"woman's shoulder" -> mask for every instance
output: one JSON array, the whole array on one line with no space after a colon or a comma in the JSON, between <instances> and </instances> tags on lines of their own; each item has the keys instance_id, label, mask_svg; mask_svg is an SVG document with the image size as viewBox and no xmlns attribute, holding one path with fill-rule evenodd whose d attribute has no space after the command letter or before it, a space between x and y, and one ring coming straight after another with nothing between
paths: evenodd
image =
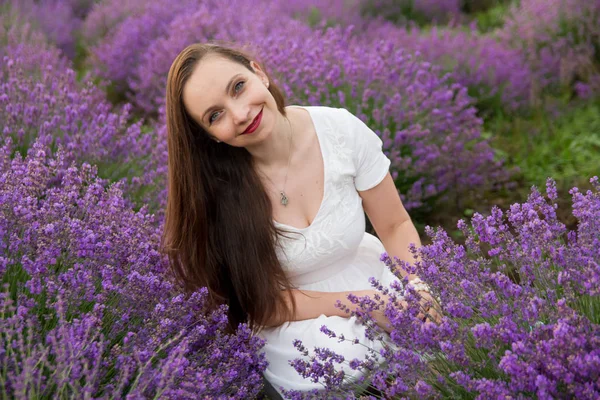
<instances>
[{"instance_id":1,"label":"woman's shoulder","mask_svg":"<svg viewBox=\"0 0 600 400\"><path fill-rule=\"evenodd\" d=\"M343 108L338 108L334 107L313 105L311 106L303 106L293 105L290 107L300 107L306 109L310 113L313 118L317 117L327 122L333 122L337 124L341 122L346 121L347 122L352 115L347 109Z\"/></svg>"},{"instance_id":2,"label":"woman's shoulder","mask_svg":"<svg viewBox=\"0 0 600 400\"><path fill-rule=\"evenodd\" d=\"M315 105L311 105L309 106L295 106L297 107L301 107L311 111L317 112L325 114L345 114L350 112L344 108L340 108L327 106Z\"/></svg>"}]
</instances>

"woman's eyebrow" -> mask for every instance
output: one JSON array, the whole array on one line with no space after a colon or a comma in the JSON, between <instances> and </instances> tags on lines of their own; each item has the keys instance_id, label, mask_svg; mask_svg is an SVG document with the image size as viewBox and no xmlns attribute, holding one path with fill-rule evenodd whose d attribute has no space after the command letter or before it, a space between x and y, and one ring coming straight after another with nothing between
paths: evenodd
<instances>
[{"instance_id":1,"label":"woman's eyebrow","mask_svg":"<svg viewBox=\"0 0 600 400\"><path fill-rule=\"evenodd\" d=\"M243 74L239 73L235 75L231 78L231 79L226 86L225 91L226 96L230 91L233 83L238 77L242 75ZM203 113L202 118L202 120L204 120L207 114L214 109L218 107L213 105Z\"/></svg>"}]
</instances>

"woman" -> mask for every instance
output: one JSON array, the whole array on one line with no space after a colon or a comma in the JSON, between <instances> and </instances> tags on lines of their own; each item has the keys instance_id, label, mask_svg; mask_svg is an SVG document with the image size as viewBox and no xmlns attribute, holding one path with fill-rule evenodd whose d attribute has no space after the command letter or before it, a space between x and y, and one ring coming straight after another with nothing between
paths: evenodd
<instances>
[{"instance_id":1,"label":"woman","mask_svg":"<svg viewBox=\"0 0 600 400\"><path fill-rule=\"evenodd\" d=\"M319 330L322 325L373 348L379 346L364 337L364 327L335 306L336 299L351 307L346 294L374 295L368 278L374 276L385 284L397 279L379 260L384 251L406 261L414 261L408 249L409 242L420 245L419 236L402 204L389 171L390 160L382 153L382 141L363 122L342 108L286 106L283 96L264 68L243 52L217 45L195 44L184 49L174 60L168 75L166 107L168 132L169 186L163 245L176 275L189 291L208 286L214 304L228 304L231 333L243 321L268 342L264 347L269 365L264 377L281 393L281 389L308 390L324 386L301 377L287 361L302 356L293 346L293 339L300 339L309 350L316 346L327 347L351 360L367 355L365 346L330 339ZM364 210L382 241L365 232ZM387 329L386 320L382 313L374 313L378 324ZM351 379L362 373L343 366ZM429 294L423 291L423 298L431 300Z\"/></svg>"}]
</instances>

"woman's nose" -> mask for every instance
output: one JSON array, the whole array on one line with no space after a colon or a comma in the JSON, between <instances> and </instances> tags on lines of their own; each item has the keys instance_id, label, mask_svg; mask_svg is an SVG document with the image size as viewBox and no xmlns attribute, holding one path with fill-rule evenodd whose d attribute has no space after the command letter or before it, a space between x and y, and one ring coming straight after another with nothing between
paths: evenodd
<instances>
[{"instance_id":1,"label":"woman's nose","mask_svg":"<svg viewBox=\"0 0 600 400\"><path fill-rule=\"evenodd\" d=\"M237 105L233 107L231 111L233 119L235 124L242 125L246 124L251 116L249 114L249 107L245 105Z\"/></svg>"}]
</instances>

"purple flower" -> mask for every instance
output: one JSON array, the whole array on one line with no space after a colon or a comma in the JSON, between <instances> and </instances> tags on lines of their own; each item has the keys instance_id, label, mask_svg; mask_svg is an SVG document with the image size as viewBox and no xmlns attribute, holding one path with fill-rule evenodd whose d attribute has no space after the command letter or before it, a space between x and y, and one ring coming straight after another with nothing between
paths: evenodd
<instances>
[{"instance_id":1,"label":"purple flower","mask_svg":"<svg viewBox=\"0 0 600 400\"><path fill-rule=\"evenodd\" d=\"M511 6L503 28L499 33L500 39L521 50L531 65L535 75L536 90L545 90L553 92L565 87L570 89L579 82L592 83L593 90L600 89L595 83L599 78L593 67L598 58L597 52L600 41L600 5L597 1L575 0L524 0ZM590 94L583 94L586 98Z\"/></svg>"},{"instance_id":2,"label":"purple flower","mask_svg":"<svg viewBox=\"0 0 600 400\"><path fill-rule=\"evenodd\" d=\"M258 395L267 361L260 351L265 342L253 335L245 325L240 325L235 335L225 334L227 307L207 310L208 291L204 288L185 296L174 282L158 249L162 227L145 208L134 211L123 197L122 184L107 186L97 176L96 167L67 163L66 153L60 148L55 155L40 140L33 142L25 158L15 151L9 136L0 149L0 256L3 260L0 271L5 285L0 303L3 316L0 320L0 349L12 349L10 353L1 352L3 388L9 397L20 397L24 393L36 392L43 396L54 397L60 392L79 398L86 393L91 397L159 397L183 399L227 395L234 387L234 398L246 398Z\"/></svg>"},{"instance_id":3,"label":"purple flower","mask_svg":"<svg viewBox=\"0 0 600 400\"><path fill-rule=\"evenodd\" d=\"M387 367L373 371L370 383L387 396L463 397L467 394L483 398L510 397L519 398L530 392L541 398L595 398L599 396L600 331L596 303L600 257L600 184L595 176L591 181L593 189L584 194L575 188L570 191L573 196L573 213L578 219L578 230L568 233L556 216L556 184L550 179L547 183L547 199L535 187L526 202L513 205L506 213L494 208L489 216L475 215L469 225L464 221L458 225L467 237L468 248L453 242L443 229L426 229L432 243L415 250L419 258L414 272L429 285L434 296L439 298L443 317L439 324L423 324L418 315L421 310L420 296L409 286L390 285L389 289L373 279L371 284L377 289L402 298L404 305L389 302L383 310L392 327L389 337L395 346L381 352ZM367 327L366 336L372 338L381 333L368 312L383 306L369 299L350 295L349 300L361 307L350 314ZM494 255L484 256L478 247L491 245L500 250ZM393 269L398 263L384 257L385 267ZM367 367L367 361L353 360L352 367Z\"/></svg>"}]
</instances>

